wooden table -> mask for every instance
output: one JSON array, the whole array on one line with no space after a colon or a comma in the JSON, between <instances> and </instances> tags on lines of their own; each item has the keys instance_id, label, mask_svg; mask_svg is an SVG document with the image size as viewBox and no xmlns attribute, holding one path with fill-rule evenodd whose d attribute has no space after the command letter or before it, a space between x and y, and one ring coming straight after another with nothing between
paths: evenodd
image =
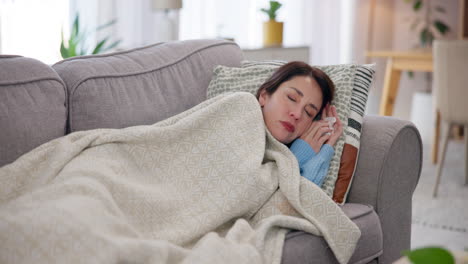
<instances>
[{"instance_id":1,"label":"wooden table","mask_svg":"<svg viewBox=\"0 0 468 264\"><path fill-rule=\"evenodd\" d=\"M399 83L402 71L415 71L432 72L433 70L432 51L389 51L368 51L366 55L368 57L380 57L387 58L386 72L385 72L383 92L381 98L379 114L389 116L393 115L393 110L398 90Z\"/></svg>"},{"instance_id":2,"label":"wooden table","mask_svg":"<svg viewBox=\"0 0 468 264\"><path fill-rule=\"evenodd\" d=\"M433 63L432 52L431 50L419 51L398 51L385 50L381 51L368 51L366 54L367 57L376 57L387 58L386 70L384 80L384 85L380 104L379 115L390 116L393 114L393 110L398 91L399 82L400 80L402 71L412 71L433 72ZM436 109L435 114L435 123L432 147L432 163L436 163L438 158L438 151L440 127L440 114Z\"/></svg>"}]
</instances>

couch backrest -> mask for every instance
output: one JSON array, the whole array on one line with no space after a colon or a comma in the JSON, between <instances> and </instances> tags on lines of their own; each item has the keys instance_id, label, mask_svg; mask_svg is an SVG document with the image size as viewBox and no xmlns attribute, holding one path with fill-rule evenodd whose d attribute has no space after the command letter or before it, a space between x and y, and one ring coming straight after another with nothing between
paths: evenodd
<instances>
[{"instance_id":1,"label":"couch backrest","mask_svg":"<svg viewBox=\"0 0 468 264\"><path fill-rule=\"evenodd\" d=\"M59 62L52 66L59 74L66 84L69 96L69 109L68 128L69 132L99 128L121 128L130 126L151 124L186 110L206 99L206 89L211 79L213 70L216 65L239 66L243 56L241 50L234 42L222 40L191 40L162 43L126 51L101 55L76 57Z\"/></svg>"},{"instance_id":2,"label":"couch backrest","mask_svg":"<svg viewBox=\"0 0 468 264\"><path fill-rule=\"evenodd\" d=\"M18 56L0 55L0 167L13 161L21 155L34 148L46 142L58 137L65 135L67 113L66 98L67 98L65 86L58 74L50 67L43 63L34 59Z\"/></svg>"},{"instance_id":3,"label":"couch backrest","mask_svg":"<svg viewBox=\"0 0 468 264\"><path fill-rule=\"evenodd\" d=\"M190 108L206 99L206 89L211 79L213 70L216 65L239 66L243 56L239 46L233 42L224 40L189 40L156 44L131 50L100 55L76 57L59 62L51 67L39 61L19 56L0 55L0 167L13 161L21 155L46 142L71 132L99 128L119 128L137 125L152 124Z\"/></svg>"}]
</instances>

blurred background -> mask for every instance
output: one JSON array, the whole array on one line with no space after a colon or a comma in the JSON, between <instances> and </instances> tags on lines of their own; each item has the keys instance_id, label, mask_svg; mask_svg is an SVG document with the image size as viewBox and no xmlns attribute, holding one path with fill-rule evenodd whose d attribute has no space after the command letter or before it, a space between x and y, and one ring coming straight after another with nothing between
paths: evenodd
<instances>
[{"instance_id":1,"label":"blurred background","mask_svg":"<svg viewBox=\"0 0 468 264\"><path fill-rule=\"evenodd\" d=\"M61 35L63 31L65 41L69 37L76 15L79 15L80 29L88 34L84 41L90 50L100 40L106 37L111 37L108 42L120 40L119 44L114 49L128 49L163 41L205 38L226 38L235 40L242 49L253 49L262 47L262 23L269 18L259 9L268 7L269 0L239 0L235 1L223 0L102 0L98 1L88 0L0 0L0 53L5 54L16 54L36 58L46 63L52 64L62 59L60 52ZM308 63L317 65L347 63L366 63L377 62L376 88L372 89L368 106L368 113L378 113L385 62L384 58L366 58L366 51L377 50L408 50L420 46L420 28L415 27L415 19L424 20L426 5L417 11L413 10L414 1L396 0L285 0L277 13L277 20L284 23L282 47L308 47ZM416 92L427 92L431 89L430 81L424 73L415 72L414 76L403 74L393 116L410 119L411 113L412 95ZM459 28L459 13L460 0L432 0L427 2L434 6L443 8L443 12L434 11L432 15L445 23L450 30L437 38L456 39ZM114 24L100 30L95 29L110 22Z\"/></svg>"},{"instance_id":2,"label":"blurred background","mask_svg":"<svg viewBox=\"0 0 468 264\"><path fill-rule=\"evenodd\" d=\"M321 65L351 63L375 63L376 75L370 92L366 114L382 114L381 107L387 64L390 54L404 52L431 55L432 41L436 39L456 40L468 38L468 0L282 0L275 19L283 23L281 42L274 45L267 45L264 39L264 24L270 17L260 8L269 8L269 0L41 0L0 0L0 54L15 54L35 58L48 64L52 64L70 56L109 52L130 49L159 42L206 38L223 38L233 40L244 50L246 59L268 59L303 60L313 65ZM422 135L424 147L424 167L414 200L413 225L413 247L436 244L459 250L468 249L468 211L464 205L468 198L468 192L464 180L464 159L463 130L453 137L448 146L447 163L437 200L430 195L435 179L435 165L429 157L434 133L434 116L431 69L426 71L408 70L402 72L391 115L414 122ZM388 55L375 56L371 53L383 51Z\"/></svg>"}]
</instances>

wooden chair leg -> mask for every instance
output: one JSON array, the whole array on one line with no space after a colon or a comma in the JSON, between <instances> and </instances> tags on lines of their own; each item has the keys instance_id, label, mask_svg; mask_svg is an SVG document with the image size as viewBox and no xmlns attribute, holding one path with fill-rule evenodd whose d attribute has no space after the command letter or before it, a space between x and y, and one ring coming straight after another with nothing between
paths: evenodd
<instances>
[{"instance_id":1,"label":"wooden chair leg","mask_svg":"<svg viewBox=\"0 0 468 264\"><path fill-rule=\"evenodd\" d=\"M463 138L463 126L461 125L456 125L455 127L454 125L453 132L453 137L457 140L462 140Z\"/></svg>"},{"instance_id":2,"label":"wooden chair leg","mask_svg":"<svg viewBox=\"0 0 468 264\"><path fill-rule=\"evenodd\" d=\"M437 163L438 159L438 155L440 132L440 113L437 109L435 112L434 129L432 145L432 163L435 164Z\"/></svg>"},{"instance_id":3,"label":"wooden chair leg","mask_svg":"<svg viewBox=\"0 0 468 264\"><path fill-rule=\"evenodd\" d=\"M465 148L465 184L468 184L468 124L465 124L463 133L464 131Z\"/></svg>"},{"instance_id":4,"label":"wooden chair leg","mask_svg":"<svg viewBox=\"0 0 468 264\"><path fill-rule=\"evenodd\" d=\"M442 127L442 140L443 140L441 152L441 158L437 167L436 181L435 184L433 194L434 199L437 196L438 186L440 182L441 173L443 168L443 163L444 163L447 145L450 133L451 124L447 122L443 122Z\"/></svg>"}]
</instances>

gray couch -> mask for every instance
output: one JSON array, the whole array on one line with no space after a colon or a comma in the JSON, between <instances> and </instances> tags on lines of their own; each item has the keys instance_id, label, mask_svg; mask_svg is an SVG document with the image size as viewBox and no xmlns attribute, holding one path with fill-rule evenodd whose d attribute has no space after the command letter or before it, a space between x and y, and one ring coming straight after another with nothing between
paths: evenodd
<instances>
[{"instance_id":1,"label":"gray couch","mask_svg":"<svg viewBox=\"0 0 468 264\"><path fill-rule=\"evenodd\" d=\"M103 55L89 56L68 59L49 66L31 58L4 55L0 55L0 166L10 163L21 155L43 143L76 131L98 128L120 128L157 122L187 109L205 100L207 88L215 65L239 66L244 54L235 43L222 40L192 40L157 44L132 50ZM412 195L421 173L422 147L420 136L416 128L409 122L389 117L366 116L363 123L361 146L356 173L347 203L341 208L361 229L362 235L350 263L390 263L398 258L402 251L410 247ZM286 238L283 253L283 263L338 263L323 239L303 232L291 231Z\"/></svg>"}]
</instances>

